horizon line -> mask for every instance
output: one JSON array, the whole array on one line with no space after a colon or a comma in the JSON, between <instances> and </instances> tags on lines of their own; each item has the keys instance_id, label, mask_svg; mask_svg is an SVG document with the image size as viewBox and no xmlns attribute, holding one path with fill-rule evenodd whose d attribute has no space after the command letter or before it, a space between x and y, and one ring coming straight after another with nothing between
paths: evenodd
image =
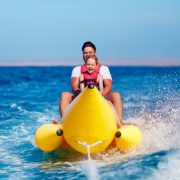
<instances>
[{"instance_id":1,"label":"horizon line","mask_svg":"<svg viewBox=\"0 0 180 180\"><path fill-rule=\"evenodd\" d=\"M132 62L132 60L128 59L130 60L121 60L121 62L119 62L112 60L103 60L103 65L114 66L163 66L180 66L180 59L157 59L159 60L152 59L152 60L147 62L143 61L144 60ZM41 61L43 62L38 61L34 62L35 61L27 62L23 61L5 62L0 62L0 66L74 66L81 65L83 64L83 60L81 63L69 61L64 62L60 62L56 60L54 61L50 61L52 62L46 61Z\"/></svg>"},{"instance_id":2,"label":"horizon line","mask_svg":"<svg viewBox=\"0 0 180 180\"><path fill-rule=\"evenodd\" d=\"M53 67L64 66L64 67L66 66L67 67L80 66L80 64L71 64L73 65L66 64L68 65L64 64L0 64L0 67ZM180 67L180 64L162 64L164 65L160 64L104 64L102 65L109 66L119 66L126 67L124 66L131 67L141 67L139 66L144 67Z\"/></svg>"}]
</instances>

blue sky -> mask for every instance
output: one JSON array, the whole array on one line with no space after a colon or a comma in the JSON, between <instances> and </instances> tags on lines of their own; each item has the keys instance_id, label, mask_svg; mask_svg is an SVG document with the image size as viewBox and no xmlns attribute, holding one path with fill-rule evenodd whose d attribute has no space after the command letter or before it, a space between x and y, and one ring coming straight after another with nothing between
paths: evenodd
<instances>
[{"instance_id":1,"label":"blue sky","mask_svg":"<svg viewBox=\"0 0 180 180\"><path fill-rule=\"evenodd\" d=\"M0 0L0 64L65 64L72 65L82 63L82 56L81 47L84 41L90 40L95 43L97 47L97 54L102 63L109 64L136 65L180 65L180 0L93 0L89 1L85 0Z\"/></svg>"}]
</instances>

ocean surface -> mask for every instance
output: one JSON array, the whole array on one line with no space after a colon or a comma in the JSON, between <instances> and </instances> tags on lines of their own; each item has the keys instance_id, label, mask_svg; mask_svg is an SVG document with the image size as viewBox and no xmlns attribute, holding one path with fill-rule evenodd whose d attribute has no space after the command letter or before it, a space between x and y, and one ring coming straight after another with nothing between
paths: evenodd
<instances>
[{"instance_id":1,"label":"ocean surface","mask_svg":"<svg viewBox=\"0 0 180 180\"><path fill-rule=\"evenodd\" d=\"M0 179L8 179L12 180L21 179L75 179L114 180L118 179L127 180L145 179L152 180L156 179L171 180L180 180L180 67L109 67L113 78L113 91L119 91L122 95L124 106L124 121L137 123L144 135L144 139L140 148L136 151L125 154L121 153L115 148L110 148L103 152L92 156L88 161L88 156L74 156L71 154L64 156L57 151L52 153L44 153L38 149L33 138L38 127L46 123L50 123L55 119L60 119L58 106L60 93L64 91L70 91L70 78L72 67L58 66L60 67L0 67Z\"/></svg>"}]
</instances>

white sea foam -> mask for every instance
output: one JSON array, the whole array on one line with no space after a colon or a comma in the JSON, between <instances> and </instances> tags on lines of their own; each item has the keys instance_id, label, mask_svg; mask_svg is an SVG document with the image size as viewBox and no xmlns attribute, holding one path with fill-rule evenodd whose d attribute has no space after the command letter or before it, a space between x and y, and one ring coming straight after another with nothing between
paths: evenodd
<instances>
[{"instance_id":1,"label":"white sea foam","mask_svg":"<svg viewBox=\"0 0 180 180\"><path fill-rule=\"evenodd\" d=\"M55 118L51 118L47 115L42 115L38 117L37 122L38 122L42 124L48 123L52 123Z\"/></svg>"},{"instance_id":2,"label":"white sea foam","mask_svg":"<svg viewBox=\"0 0 180 180\"><path fill-rule=\"evenodd\" d=\"M15 103L13 103L9 106L12 108L16 108L17 106L17 104Z\"/></svg>"},{"instance_id":3,"label":"white sea foam","mask_svg":"<svg viewBox=\"0 0 180 180\"><path fill-rule=\"evenodd\" d=\"M21 112L29 112L21 106L15 103L13 103L9 106L12 108L19 110Z\"/></svg>"},{"instance_id":4,"label":"white sea foam","mask_svg":"<svg viewBox=\"0 0 180 180\"><path fill-rule=\"evenodd\" d=\"M85 161L82 167L82 170L83 168L86 175L89 180L98 180L100 179L98 171L98 167L96 161L90 158L89 157L88 161Z\"/></svg>"},{"instance_id":5,"label":"white sea foam","mask_svg":"<svg viewBox=\"0 0 180 180\"><path fill-rule=\"evenodd\" d=\"M172 180L179 180L180 178L180 151L177 151L177 152L166 156L164 160L159 163L157 169L154 170L152 176L148 179L151 180L157 179Z\"/></svg>"},{"instance_id":6,"label":"white sea foam","mask_svg":"<svg viewBox=\"0 0 180 180\"><path fill-rule=\"evenodd\" d=\"M180 148L180 143L179 141L180 137L180 133L178 129L179 129L180 125L177 120L180 116L178 117L180 110L179 108L177 108L172 111L168 112L169 107L165 107L160 110L154 112L156 113L146 114L146 115L139 118L139 123L143 132L144 136L143 149L149 151L147 150L155 151L167 149L178 148Z\"/></svg>"},{"instance_id":7,"label":"white sea foam","mask_svg":"<svg viewBox=\"0 0 180 180\"><path fill-rule=\"evenodd\" d=\"M141 130L144 136L143 141L140 147L136 150L126 154L122 154L118 149L114 147L110 147L104 151L93 156L96 159L107 160L111 160L114 162L118 161L118 162L126 160L129 158L141 155L150 154L158 151L171 149L180 148L180 130L179 132L180 125L179 121L180 113L180 108L171 108L168 104L160 109L153 112L143 111L145 112L142 111L139 117L135 117L127 119L125 120L128 122L136 123L137 125Z\"/></svg>"},{"instance_id":8,"label":"white sea foam","mask_svg":"<svg viewBox=\"0 0 180 180\"><path fill-rule=\"evenodd\" d=\"M0 136L0 144L3 144L3 146L0 146L0 162L5 164L9 164L10 165L4 168L1 168L0 173L6 175L11 171L12 172L19 172L23 176L25 175L23 171L20 172L20 167L23 167L23 160L17 155L13 153L9 150L9 147L12 146L13 142L11 143L10 143L8 138L10 137L4 136ZM10 177L11 175L12 177L14 173L10 173L10 176L9 175L8 179L12 179ZM17 177L22 177L20 176L19 176Z\"/></svg>"},{"instance_id":9,"label":"white sea foam","mask_svg":"<svg viewBox=\"0 0 180 180\"><path fill-rule=\"evenodd\" d=\"M8 179L26 179L30 176L25 173L29 168L31 168L38 165L36 163L32 164L33 163L27 163L24 159L24 157L20 155L26 152L24 151L27 151L27 148L21 148L23 144L30 143L31 145L33 137L34 139L32 132L32 128L30 125L29 127L23 122L9 128L9 129L2 130L3 134L0 134L0 145L1 143L0 150L0 162L6 165L3 167L2 165L0 172L0 173L5 175L7 180Z\"/></svg>"},{"instance_id":10,"label":"white sea foam","mask_svg":"<svg viewBox=\"0 0 180 180\"><path fill-rule=\"evenodd\" d=\"M88 144L84 141L85 142L77 141L77 143L83 146L87 149L87 155L88 161L84 161L81 165L80 163L81 168L86 175L89 180L94 180L94 179L98 180L100 179L99 177L97 163L96 165L95 159L94 161L91 157L90 151L91 147L97 146L97 145L102 143L104 141L99 141L95 142L92 144Z\"/></svg>"}]
</instances>

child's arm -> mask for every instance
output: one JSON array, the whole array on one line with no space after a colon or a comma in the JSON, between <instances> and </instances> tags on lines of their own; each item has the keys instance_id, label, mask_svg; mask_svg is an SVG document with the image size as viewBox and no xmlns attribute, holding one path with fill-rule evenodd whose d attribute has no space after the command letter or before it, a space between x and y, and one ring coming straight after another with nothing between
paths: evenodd
<instances>
[{"instance_id":1,"label":"child's arm","mask_svg":"<svg viewBox=\"0 0 180 180\"><path fill-rule=\"evenodd\" d=\"M97 79L99 84L99 90L102 95L103 92L103 79L102 75L99 74Z\"/></svg>"},{"instance_id":2,"label":"child's arm","mask_svg":"<svg viewBox=\"0 0 180 180\"><path fill-rule=\"evenodd\" d=\"M80 76L80 90L82 91L84 88L84 83L81 81L84 81L84 77L82 73Z\"/></svg>"}]
</instances>

